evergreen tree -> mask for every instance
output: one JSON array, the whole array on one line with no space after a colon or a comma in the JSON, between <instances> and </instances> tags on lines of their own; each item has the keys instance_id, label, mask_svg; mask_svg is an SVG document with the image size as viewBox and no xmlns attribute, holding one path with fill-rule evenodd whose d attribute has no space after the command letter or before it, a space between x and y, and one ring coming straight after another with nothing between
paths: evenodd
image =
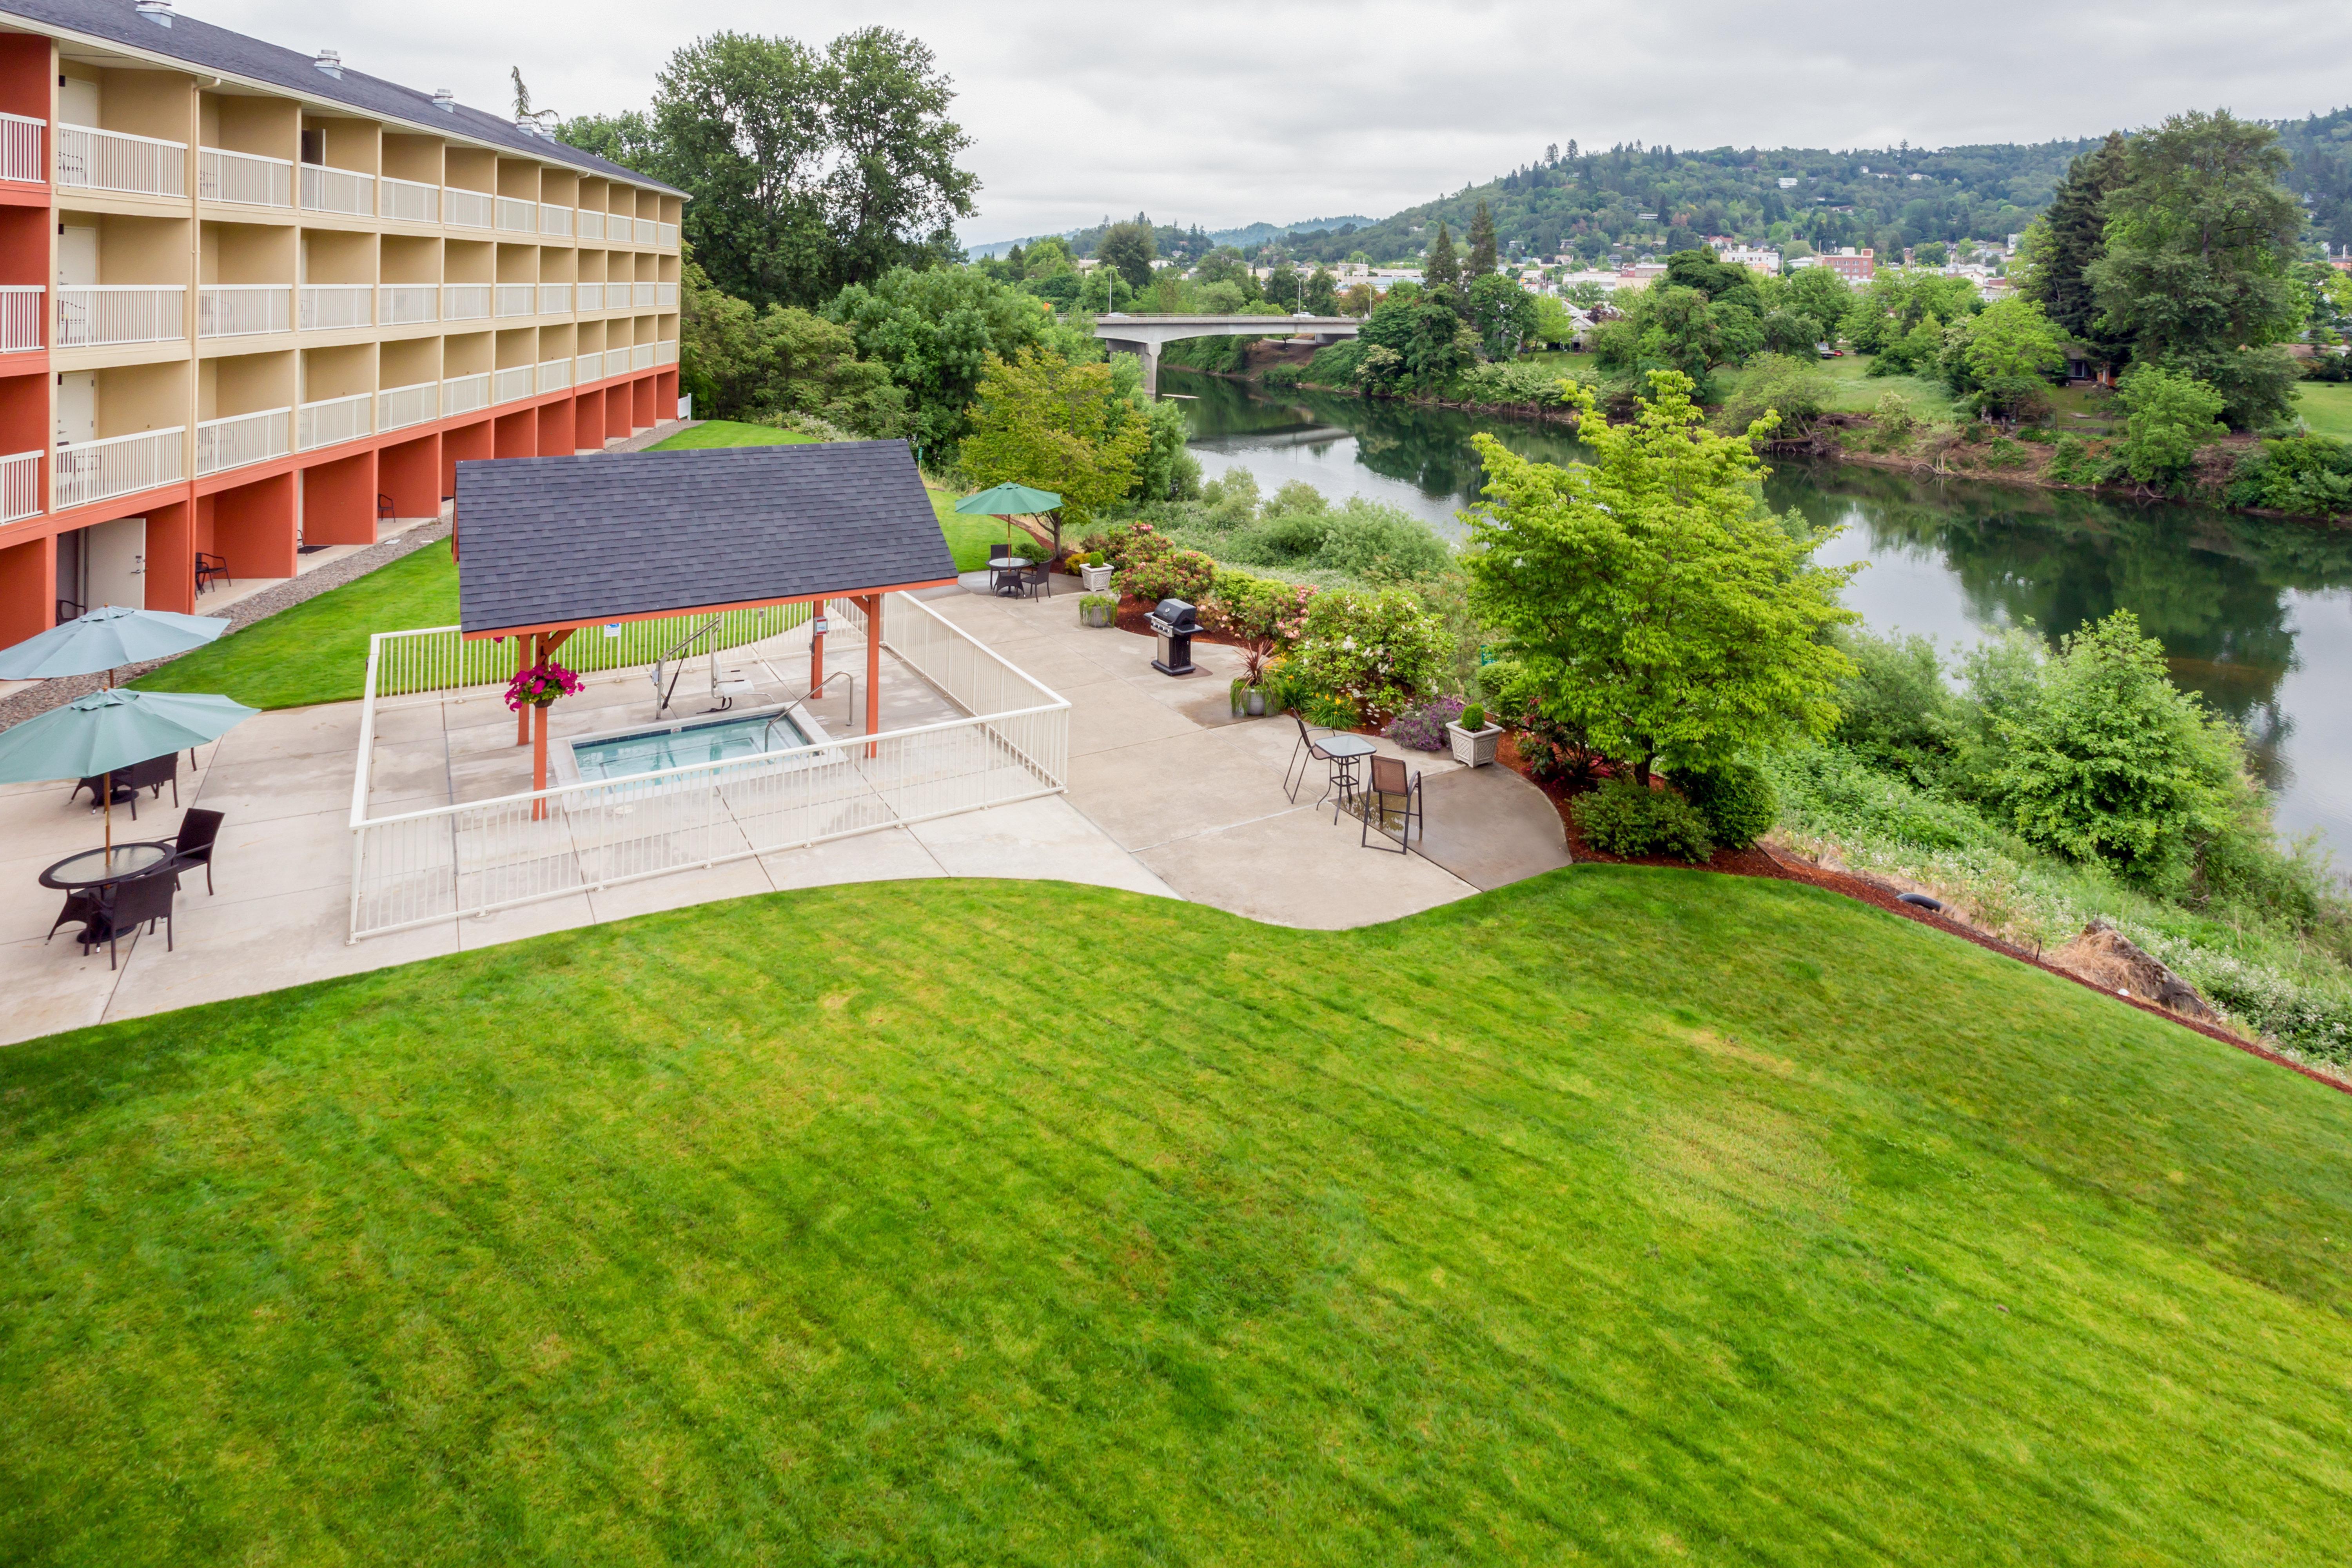
<instances>
[{"instance_id":1,"label":"evergreen tree","mask_svg":"<svg viewBox=\"0 0 2352 1568\"><path fill-rule=\"evenodd\" d=\"M1429 247L1424 263L1424 282L1429 289L1452 288L1460 282L1460 265L1446 226L1441 219Z\"/></svg>"},{"instance_id":2,"label":"evergreen tree","mask_svg":"<svg viewBox=\"0 0 2352 1568\"><path fill-rule=\"evenodd\" d=\"M2096 343L2097 306L2084 269L2105 256L2105 199L2123 180L2126 145L2121 132L2111 132L2098 149L2076 157L2055 192L2046 216L2042 247L2021 295L2039 304L2051 322L2074 341Z\"/></svg>"},{"instance_id":3,"label":"evergreen tree","mask_svg":"<svg viewBox=\"0 0 2352 1568\"><path fill-rule=\"evenodd\" d=\"M1487 203L1482 200L1477 204L1470 232L1469 252L1465 266L1465 276L1472 280L1495 272L1498 265L1497 247L1495 227Z\"/></svg>"}]
</instances>

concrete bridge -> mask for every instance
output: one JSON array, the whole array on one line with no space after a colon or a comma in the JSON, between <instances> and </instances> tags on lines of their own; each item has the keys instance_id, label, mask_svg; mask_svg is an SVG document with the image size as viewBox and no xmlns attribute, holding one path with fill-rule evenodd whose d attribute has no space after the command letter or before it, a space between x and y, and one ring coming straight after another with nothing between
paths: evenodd
<instances>
[{"instance_id":1,"label":"concrete bridge","mask_svg":"<svg viewBox=\"0 0 2352 1568\"><path fill-rule=\"evenodd\" d=\"M1134 315L1108 313L1097 317L1092 335L1118 350L1138 353L1142 360L1146 390L1156 395L1160 346L1170 342L1195 337L1237 335L1311 336L1319 345L1359 335L1362 318L1298 315Z\"/></svg>"}]
</instances>

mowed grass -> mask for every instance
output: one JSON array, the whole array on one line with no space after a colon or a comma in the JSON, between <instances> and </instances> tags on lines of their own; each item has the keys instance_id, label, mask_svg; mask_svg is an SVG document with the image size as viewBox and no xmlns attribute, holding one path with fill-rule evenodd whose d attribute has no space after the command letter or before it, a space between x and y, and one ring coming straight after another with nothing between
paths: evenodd
<instances>
[{"instance_id":1,"label":"mowed grass","mask_svg":"<svg viewBox=\"0 0 2352 1568\"><path fill-rule=\"evenodd\" d=\"M2296 388L2296 411L2312 433L2340 440L2352 441L2352 383L2327 383L2301 382Z\"/></svg>"},{"instance_id":2,"label":"mowed grass","mask_svg":"<svg viewBox=\"0 0 2352 1568\"><path fill-rule=\"evenodd\" d=\"M1948 388L1939 381L1910 375L1870 376L1867 372L1873 356L1849 353L1838 358L1815 362L1819 370L1830 380L1832 388L1827 407L1837 412L1865 413L1874 410L1887 391L1898 392L1912 402L1916 417L1949 422L1958 416ZM1738 367L1725 367L1714 373L1718 387L1727 397L1737 389L1747 372Z\"/></svg>"},{"instance_id":3,"label":"mowed grass","mask_svg":"<svg viewBox=\"0 0 2352 1568\"><path fill-rule=\"evenodd\" d=\"M2340 1563L2352 1527L2352 1099L2068 984L1812 889L1702 874L1585 866L1369 931L1308 933L1097 889L1002 882L862 884L683 910L27 1044L0 1060L0 1558L14 1563Z\"/></svg>"},{"instance_id":4,"label":"mowed grass","mask_svg":"<svg viewBox=\"0 0 2352 1568\"><path fill-rule=\"evenodd\" d=\"M680 450L762 445L814 443L817 438L806 434L769 426L716 419L703 421L646 448L650 450Z\"/></svg>"}]
</instances>

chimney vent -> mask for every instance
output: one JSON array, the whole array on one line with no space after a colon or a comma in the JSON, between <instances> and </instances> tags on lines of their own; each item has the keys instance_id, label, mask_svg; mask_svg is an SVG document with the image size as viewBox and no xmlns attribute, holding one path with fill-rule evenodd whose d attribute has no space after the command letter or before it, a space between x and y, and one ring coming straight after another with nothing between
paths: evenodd
<instances>
[{"instance_id":1,"label":"chimney vent","mask_svg":"<svg viewBox=\"0 0 2352 1568\"><path fill-rule=\"evenodd\" d=\"M137 0L136 12L160 26L168 28L172 26L173 18L172 0Z\"/></svg>"},{"instance_id":2,"label":"chimney vent","mask_svg":"<svg viewBox=\"0 0 2352 1568\"><path fill-rule=\"evenodd\" d=\"M339 79L341 76L341 63L339 50L321 48L318 53L313 63L317 68Z\"/></svg>"},{"instance_id":3,"label":"chimney vent","mask_svg":"<svg viewBox=\"0 0 2352 1568\"><path fill-rule=\"evenodd\" d=\"M432 98L433 106L446 112L453 113L456 106L453 90L445 87L435 89Z\"/></svg>"}]
</instances>

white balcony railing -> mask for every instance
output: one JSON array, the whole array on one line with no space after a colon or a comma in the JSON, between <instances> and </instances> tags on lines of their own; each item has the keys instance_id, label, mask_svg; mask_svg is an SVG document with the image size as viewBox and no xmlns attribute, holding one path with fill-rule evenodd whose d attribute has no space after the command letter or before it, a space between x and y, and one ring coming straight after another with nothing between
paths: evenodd
<instances>
[{"instance_id":1,"label":"white balcony railing","mask_svg":"<svg viewBox=\"0 0 2352 1568\"><path fill-rule=\"evenodd\" d=\"M381 433L431 421L438 416L439 382L425 382L382 391L377 394L376 430Z\"/></svg>"},{"instance_id":2,"label":"white balcony railing","mask_svg":"<svg viewBox=\"0 0 2352 1568\"><path fill-rule=\"evenodd\" d=\"M599 353L577 356L575 363L574 384L582 386L603 378L603 354Z\"/></svg>"},{"instance_id":3,"label":"white balcony railing","mask_svg":"<svg viewBox=\"0 0 2352 1568\"><path fill-rule=\"evenodd\" d=\"M200 148L198 195L203 201L290 209L294 204L294 165L290 161L213 148Z\"/></svg>"},{"instance_id":4,"label":"white balcony railing","mask_svg":"<svg viewBox=\"0 0 2352 1568\"><path fill-rule=\"evenodd\" d=\"M656 243L658 225L653 220L638 218L634 221L635 242L637 246L651 247Z\"/></svg>"},{"instance_id":5,"label":"white balcony railing","mask_svg":"<svg viewBox=\"0 0 2352 1568\"><path fill-rule=\"evenodd\" d=\"M373 285L306 285L299 289L299 327L305 331L337 330L373 326Z\"/></svg>"},{"instance_id":6,"label":"white balcony railing","mask_svg":"<svg viewBox=\"0 0 2352 1568\"><path fill-rule=\"evenodd\" d=\"M491 395L491 377L487 372L474 374L446 379L442 384L441 413L444 417L467 413L488 406Z\"/></svg>"},{"instance_id":7,"label":"white balcony railing","mask_svg":"<svg viewBox=\"0 0 2352 1568\"><path fill-rule=\"evenodd\" d=\"M60 288L57 290L53 345L58 348L128 344L184 340L184 286L93 285Z\"/></svg>"},{"instance_id":8,"label":"white balcony railing","mask_svg":"<svg viewBox=\"0 0 2352 1568\"><path fill-rule=\"evenodd\" d=\"M608 310L626 310L630 309L633 285L627 282L608 282L604 287L604 308Z\"/></svg>"},{"instance_id":9,"label":"white balcony railing","mask_svg":"<svg viewBox=\"0 0 2352 1568\"><path fill-rule=\"evenodd\" d=\"M582 240L603 240L604 232L604 214L585 209L576 209L577 237Z\"/></svg>"},{"instance_id":10,"label":"white balcony railing","mask_svg":"<svg viewBox=\"0 0 2352 1568\"><path fill-rule=\"evenodd\" d=\"M674 339L656 342L655 358L656 364L666 364L677 363L679 343Z\"/></svg>"},{"instance_id":11,"label":"white balcony railing","mask_svg":"<svg viewBox=\"0 0 2352 1568\"><path fill-rule=\"evenodd\" d=\"M536 306L536 288L530 284L498 284L496 288L496 315L499 318L533 315Z\"/></svg>"},{"instance_id":12,"label":"white balcony railing","mask_svg":"<svg viewBox=\"0 0 2352 1568\"><path fill-rule=\"evenodd\" d=\"M678 226L666 222L658 224L658 247L667 250L677 249L678 245Z\"/></svg>"},{"instance_id":13,"label":"white balcony railing","mask_svg":"<svg viewBox=\"0 0 2352 1568\"><path fill-rule=\"evenodd\" d=\"M432 322L437 320L440 289L437 286L428 285L388 285L379 288L378 321L384 326L405 325Z\"/></svg>"},{"instance_id":14,"label":"white balcony railing","mask_svg":"<svg viewBox=\"0 0 2352 1568\"><path fill-rule=\"evenodd\" d=\"M652 368L655 363L656 345L650 342L634 345L632 349L631 367L634 372Z\"/></svg>"},{"instance_id":15,"label":"white balcony railing","mask_svg":"<svg viewBox=\"0 0 2352 1568\"><path fill-rule=\"evenodd\" d=\"M12 522L39 514L43 510L40 480L40 461L43 454L38 450L0 458L0 522Z\"/></svg>"},{"instance_id":16,"label":"white balcony railing","mask_svg":"<svg viewBox=\"0 0 2352 1568\"><path fill-rule=\"evenodd\" d=\"M537 217L537 204L528 200L500 196L496 200L496 227L502 232L523 234L538 233Z\"/></svg>"},{"instance_id":17,"label":"white balcony railing","mask_svg":"<svg viewBox=\"0 0 2352 1568\"><path fill-rule=\"evenodd\" d=\"M45 171L42 152L43 134L47 125L47 121L0 111L0 179L30 183L45 183Z\"/></svg>"},{"instance_id":18,"label":"white balcony railing","mask_svg":"<svg viewBox=\"0 0 2352 1568\"><path fill-rule=\"evenodd\" d=\"M677 310L679 305L679 283L673 281L657 283L656 303L657 307L667 310Z\"/></svg>"},{"instance_id":19,"label":"white balcony railing","mask_svg":"<svg viewBox=\"0 0 2352 1568\"><path fill-rule=\"evenodd\" d=\"M195 471L199 477L286 456L289 454L293 408L282 407L202 422L197 425Z\"/></svg>"},{"instance_id":20,"label":"white balcony railing","mask_svg":"<svg viewBox=\"0 0 2352 1568\"><path fill-rule=\"evenodd\" d=\"M535 382L536 391L541 395L563 390L571 385L572 360L568 357L541 363L537 367Z\"/></svg>"},{"instance_id":21,"label":"white balcony railing","mask_svg":"<svg viewBox=\"0 0 2352 1568\"><path fill-rule=\"evenodd\" d=\"M601 309L602 287L596 283L583 283L575 285L576 310L583 313Z\"/></svg>"},{"instance_id":22,"label":"white balcony railing","mask_svg":"<svg viewBox=\"0 0 2352 1568\"><path fill-rule=\"evenodd\" d=\"M487 194L460 188L444 187L443 194L444 220L449 226L488 229L495 225L495 198Z\"/></svg>"},{"instance_id":23,"label":"white balcony railing","mask_svg":"<svg viewBox=\"0 0 2352 1568\"><path fill-rule=\"evenodd\" d=\"M606 377L625 376L630 373L632 350L628 347L622 347L606 351L604 356L604 370Z\"/></svg>"},{"instance_id":24,"label":"white balcony railing","mask_svg":"<svg viewBox=\"0 0 2352 1568\"><path fill-rule=\"evenodd\" d=\"M444 321L453 321L490 319L492 304L492 287L488 285L464 284L443 286L442 318Z\"/></svg>"},{"instance_id":25,"label":"white balcony railing","mask_svg":"<svg viewBox=\"0 0 2352 1568\"><path fill-rule=\"evenodd\" d=\"M184 479L184 426L84 442L58 445L53 456L53 508L59 511L178 482Z\"/></svg>"},{"instance_id":26,"label":"white balcony railing","mask_svg":"<svg viewBox=\"0 0 2352 1568\"><path fill-rule=\"evenodd\" d=\"M570 237L572 232L572 211L571 207L541 204L538 209L539 233L549 236Z\"/></svg>"},{"instance_id":27,"label":"white balcony railing","mask_svg":"<svg viewBox=\"0 0 2352 1568\"><path fill-rule=\"evenodd\" d=\"M186 196L185 143L72 125L59 124L56 138L56 184L60 187L171 197Z\"/></svg>"},{"instance_id":28,"label":"white balcony railing","mask_svg":"<svg viewBox=\"0 0 2352 1568\"><path fill-rule=\"evenodd\" d=\"M503 404L528 398L533 395L534 367L530 364L496 370L493 375L493 402Z\"/></svg>"},{"instance_id":29,"label":"white balcony railing","mask_svg":"<svg viewBox=\"0 0 2352 1568\"><path fill-rule=\"evenodd\" d=\"M299 449L307 451L372 435L373 394L363 393L304 404L298 410L297 443Z\"/></svg>"},{"instance_id":30,"label":"white balcony railing","mask_svg":"<svg viewBox=\"0 0 2352 1568\"><path fill-rule=\"evenodd\" d=\"M292 330L293 289L281 285L219 285L200 287L197 296L197 338L211 339L283 332Z\"/></svg>"},{"instance_id":31,"label":"white balcony railing","mask_svg":"<svg viewBox=\"0 0 2352 1568\"><path fill-rule=\"evenodd\" d=\"M436 225L440 221L441 188L436 185L386 176L381 179L378 193L381 216L397 221Z\"/></svg>"},{"instance_id":32,"label":"white balcony railing","mask_svg":"<svg viewBox=\"0 0 2352 1568\"><path fill-rule=\"evenodd\" d=\"M538 310L541 315L569 313L572 310L572 284L543 284L538 289Z\"/></svg>"},{"instance_id":33,"label":"white balcony railing","mask_svg":"<svg viewBox=\"0 0 2352 1568\"><path fill-rule=\"evenodd\" d=\"M654 282L639 282L633 285L633 307L638 309L656 308L658 299L658 285Z\"/></svg>"},{"instance_id":34,"label":"white balcony railing","mask_svg":"<svg viewBox=\"0 0 2352 1568\"><path fill-rule=\"evenodd\" d=\"M333 214L371 216L375 215L374 177L364 174L307 163L299 166L299 205L303 210Z\"/></svg>"},{"instance_id":35,"label":"white balcony railing","mask_svg":"<svg viewBox=\"0 0 2352 1568\"><path fill-rule=\"evenodd\" d=\"M47 289L38 285L0 286L0 353L14 353L37 350L43 347L42 320Z\"/></svg>"}]
</instances>

